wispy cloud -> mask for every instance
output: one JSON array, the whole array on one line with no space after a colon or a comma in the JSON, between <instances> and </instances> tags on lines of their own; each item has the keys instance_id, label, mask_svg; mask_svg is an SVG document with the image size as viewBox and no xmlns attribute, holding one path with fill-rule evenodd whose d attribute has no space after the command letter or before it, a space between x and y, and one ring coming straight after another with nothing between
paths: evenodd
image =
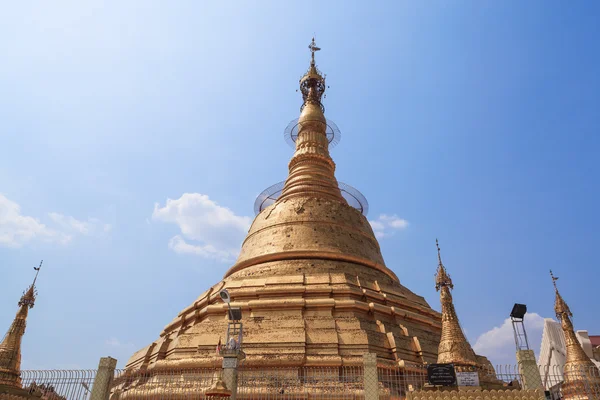
<instances>
[{"instance_id":1,"label":"wispy cloud","mask_svg":"<svg viewBox=\"0 0 600 400\"><path fill-rule=\"evenodd\" d=\"M88 218L87 221L81 221L71 216L67 216L56 212L52 212L48 214L48 217L64 230L87 236L108 233L111 229L111 225L103 223L98 218Z\"/></svg>"},{"instance_id":2,"label":"wispy cloud","mask_svg":"<svg viewBox=\"0 0 600 400\"><path fill-rule=\"evenodd\" d=\"M177 224L182 233L170 239L168 247L179 254L194 254L206 258L227 262L235 259L239 251L239 246L248 230L251 222L251 218L237 215L229 209L219 205L206 195L198 193L185 193L178 199L167 199L166 205L162 207L156 204L152 216L152 220Z\"/></svg>"},{"instance_id":3,"label":"wispy cloud","mask_svg":"<svg viewBox=\"0 0 600 400\"><path fill-rule=\"evenodd\" d=\"M81 221L71 216L68 216L53 212L48 213L49 225L42 223L39 219L32 216L23 215L19 204L0 194L0 246L15 248L19 248L29 243L33 243L39 241L48 243L67 244L77 235L94 235L100 232L107 233L110 229L110 225L104 224L96 218L90 218L86 221Z\"/></svg>"},{"instance_id":4,"label":"wispy cloud","mask_svg":"<svg viewBox=\"0 0 600 400\"><path fill-rule=\"evenodd\" d=\"M377 238L382 238L392 236L396 231L406 229L409 224L407 220L400 218L396 215L381 214L376 220L371 220L369 221Z\"/></svg>"}]
</instances>

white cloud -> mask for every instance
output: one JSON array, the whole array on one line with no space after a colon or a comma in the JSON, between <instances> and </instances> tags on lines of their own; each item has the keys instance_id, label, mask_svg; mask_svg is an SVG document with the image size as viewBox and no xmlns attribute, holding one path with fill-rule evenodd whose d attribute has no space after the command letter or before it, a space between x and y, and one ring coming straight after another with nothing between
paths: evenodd
<instances>
[{"instance_id":1,"label":"white cloud","mask_svg":"<svg viewBox=\"0 0 600 400\"><path fill-rule=\"evenodd\" d=\"M401 230L407 228L409 224L407 220L399 218L396 214L392 215L381 214L378 219L369 221L377 238L381 238L390 236L394 234L396 230Z\"/></svg>"},{"instance_id":2,"label":"white cloud","mask_svg":"<svg viewBox=\"0 0 600 400\"><path fill-rule=\"evenodd\" d=\"M86 221L80 221L71 216L67 216L52 212L48 214L51 224L48 226L35 217L22 215L20 206L15 202L8 199L4 195L0 194L0 246L18 248L24 245L38 241L49 243L67 244L77 235L93 235L110 232L110 225L104 224L96 218L90 218Z\"/></svg>"},{"instance_id":3,"label":"white cloud","mask_svg":"<svg viewBox=\"0 0 600 400\"><path fill-rule=\"evenodd\" d=\"M36 240L64 244L68 243L72 237L62 232L49 228L34 217L22 215L21 210L19 205L0 194L0 245L15 248L21 247L25 244Z\"/></svg>"},{"instance_id":4,"label":"white cloud","mask_svg":"<svg viewBox=\"0 0 600 400\"><path fill-rule=\"evenodd\" d=\"M251 221L250 217L236 215L229 209L219 205L206 195L198 193L185 193L178 200L168 199L164 207L155 204L152 220L177 224L181 231L181 235L177 235L170 239L169 248L178 253L187 254L195 254L205 258L213 259L224 262L234 260L238 253L240 245L249 228Z\"/></svg>"},{"instance_id":5,"label":"white cloud","mask_svg":"<svg viewBox=\"0 0 600 400\"><path fill-rule=\"evenodd\" d=\"M507 317L500 326L497 326L482 334L478 337L473 348L477 354L488 357L494 365L516 364L516 347L511 319ZM540 349L542 333L545 319L536 313L526 313L524 320L525 327L529 343L529 347L536 352Z\"/></svg>"},{"instance_id":6,"label":"white cloud","mask_svg":"<svg viewBox=\"0 0 600 400\"><path fill-rule=\"evenodd\" d=\"M218 250L213 246L209 244L203 245L196 245L186 242L182 236L177 235L169 240L169 248L174 251L181 254L185 253L198 255L202 257L214 259L224 262L231 261L233 257L237 254L237 250L227 251L222 251Z\"/></svg>"}]
</instances>

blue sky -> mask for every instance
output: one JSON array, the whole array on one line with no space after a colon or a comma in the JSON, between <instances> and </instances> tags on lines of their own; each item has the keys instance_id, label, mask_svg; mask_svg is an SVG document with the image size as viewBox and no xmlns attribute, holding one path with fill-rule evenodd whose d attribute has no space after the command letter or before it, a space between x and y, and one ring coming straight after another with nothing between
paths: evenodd
<instances>
[{"instance_id":1,"label":"blue sky","mask_svg":"<svg viewBox=\"0 0 600 400\"><path fill-rule=\"evenodd\" d=\"M332 151L338 179L359 189L369 201L372 222L384 215L408 222L387 227L380 240L384 258L403 284L440 309L432 278L436 267L435 237L439 238L444 262L455 281L455 305L472 344L496 362L514 362L511 332L503 325L515 301L527 304L531 312L530 335L538 352L542 317L553 317L553 290L547 270L555 270L563 294L575 314L575 328L600 334L600 322L592 305L597 290L598 196L598 111L600 107L599 5L594 2L569 3L556 1L502 2L314 2L141 2L60 2L6 4L0 16L0 272L0 329L7 329L16 311L17 300L34 275L32 267L45 260L38 284L39 298L30 315L23 350L23 368L93 368L101 356L112 355L123 364L132 352L156 339L163 327L225 273L253 215L253 200L266 187L285 179L292 151L283 140L283 128L299 114L300 96L295 91L309 60L308 44L314 32L321 48L316 62L329 79L325 114L342 129L342 142Z\"/></svg>"}]
</instances>

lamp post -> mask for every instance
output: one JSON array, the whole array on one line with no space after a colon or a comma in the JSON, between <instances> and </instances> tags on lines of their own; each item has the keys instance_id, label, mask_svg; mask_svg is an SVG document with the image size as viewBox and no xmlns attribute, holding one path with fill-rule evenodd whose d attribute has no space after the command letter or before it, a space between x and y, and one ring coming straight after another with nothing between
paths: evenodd
<instances>
[{"instance_id":1,"label":"lamp post","mask_svg":"<svg viewBox=\"0 0 600 400\"><path fill-rule=\"evenodd\" d=\"M522 384L524 389L542 389L542 382L541 378L533 350L530 350L524 323L524 318L527 312L527 306L523 304L515 303L510 314L513 328L516 348L516 356L519 372L522 378Z\"/></svg>"},{"instance_id":2,"label":"lamp post","mask_svg":"<svg viewBox=\"0 0 600 400\"><path fill-rule=\"evenodd\" d=\"M220 354L223 358L223 380L226 386L231 392L231 400L236 400L237 390L238 366L240 360L245 359L245 354L242 349L243 336L242 311L240 307L231 307L231 297L227 289L222 289L219 293L220 298L228 305L228 322L226 340L224 349L221 349Z\"/></svg>"}]
</instances>

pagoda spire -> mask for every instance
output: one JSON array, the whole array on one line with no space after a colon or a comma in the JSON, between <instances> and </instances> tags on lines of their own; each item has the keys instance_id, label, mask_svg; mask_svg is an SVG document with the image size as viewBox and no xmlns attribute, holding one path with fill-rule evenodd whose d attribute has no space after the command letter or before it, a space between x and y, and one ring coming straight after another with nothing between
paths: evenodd
<instances>
[{"instance_id":1,"label":"pagoda spire","mask_svg":"<svg viewBox=\"0 0 600 400\"><path fill-rule=\"evenodd\" d=\"M556 282L558 279L550 269L550 274L552 279L555 291L555 303L554 307L557 319L560 321L562 329L564 333L566 346L566 360L563 371L564 379L562 390L565 399L576 399L580 400L589 399L600 399L600 373L595 365L586 354L576 336L571 319L573 315L569 307L560 294Z\"/></svg>"},{"instance_id":2,"label":"pagoda spire","mask_svg":"<svg viewBox=\"0 0 600 400\"><path fill-rule=\"evenodd\" d=\"M454 288L453 283L442 262L438 240L436 238L436 244L438 255L438 266L435 281L436 290L440 292L440 299L442 310L442 328L441 339L438 350L438 363L453 363L457 366L478 366L476 355L466 338L460 324L453 302L451 291Z\"/></svg>"},{"instance_id":3,"label":"pagoda spire","mask_svg":"<svg viewBox=\"0 0 600 400\"><path fill-rule=\"evenodd\" d=\"M315 53L321 49L316 46L314 37L309 46L311 53L311 61L308 70L300 80L300 90L302 94L303 102L298 123L298 133L295 152L289 164L289 174L284 187L278 201L301 195L322 198L346 203L339 189L338 183L334 175L335 165L329 153L329 144L326 133L327 123L324 114L324 108L322 104L322 98L326 89L325 76L317 69L315 61Z\"/></svg>"},{"instance_id":4,"label":"pagoda spire","mask_svg":"<svg viewBox=\"0 0 600 400\"><path fill-rule=\"evenodd\" d=\"M22 338L25 332L28 310L34 307L37 294L35 286L36 281L43 262L43 259L39 266L34 268L36 272L33 282L24 292L18 303L19 308L13 322L7 332L0 344L0 386L6 386L16 388L21 388L20 370L21 356L21 344Z\"/></svg>"}]
</instances>

